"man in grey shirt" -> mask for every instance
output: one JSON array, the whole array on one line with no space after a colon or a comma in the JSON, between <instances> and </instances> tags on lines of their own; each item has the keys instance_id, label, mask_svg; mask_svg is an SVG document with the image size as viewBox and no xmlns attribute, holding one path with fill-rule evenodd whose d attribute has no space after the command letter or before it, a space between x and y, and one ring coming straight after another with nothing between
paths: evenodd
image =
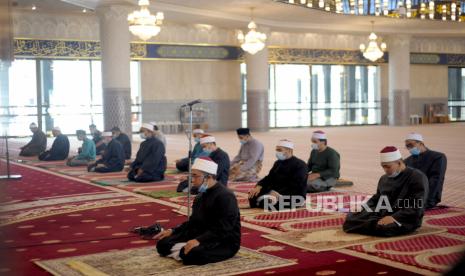
<instances>
[{"instance_id":1,"label":"man in grey shirt","mask_svg":"<svg viewBox=\"0 0 465 276\"><path fill-rule=\"evenodd\" d=\"M263 159L264 155L264 147L262 143L252 137L248 128L240 128L236 130L241 146L238 155L232 160L231 165L230 174L229 180L234 181L254 182L258 180L258 175L262 168Z\"/></svg>"}]
</instances>

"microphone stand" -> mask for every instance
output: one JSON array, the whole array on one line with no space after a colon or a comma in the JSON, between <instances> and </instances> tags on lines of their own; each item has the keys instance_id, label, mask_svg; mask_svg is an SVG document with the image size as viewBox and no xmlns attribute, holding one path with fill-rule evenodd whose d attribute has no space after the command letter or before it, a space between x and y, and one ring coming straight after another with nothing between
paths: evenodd
<instances>
[{"instance_id":1,"label":"microphone stand","mask_svg":"<svg viewBox=\"0 0 465 276\"><path fill-rule=\"evenodd\" d=\"M187 212L188 220L190 219L191 213L191 198L192 178L192 141L193 121L193 112L192 105L189 105L189 127L186 133L188 135L189 145L188 159L189 163L188 176L188 199Z\"/></svg>"},{"instance_id":2,"label":"microphone stand","mask_svg":"<svg viewBox=\"0 0 465 276\"><path fill-rule=\"evenodd\" d=\"M199 100L192 101L188 103L181 106L181 108L189 107L189 127L187 131L186 132L187 137L189 141L189 146L188 159L189 163L188 176L188 196L187 194L188 200L187 213L188 219L189 221L191 214L191 199L192 177L192 150L193 148L192 143L193 121L193 110L192 106L201 102L200 98Z\"/></svg>"}]
</instances>

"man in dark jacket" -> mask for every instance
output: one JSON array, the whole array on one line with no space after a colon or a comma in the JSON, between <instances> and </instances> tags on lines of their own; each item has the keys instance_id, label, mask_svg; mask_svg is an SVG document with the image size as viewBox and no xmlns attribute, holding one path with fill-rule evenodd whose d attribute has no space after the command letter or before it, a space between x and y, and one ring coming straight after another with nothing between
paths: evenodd
<instances>
[{"instance_id":1,"label":"man in dark jacket","mask_svg":"<svg viewBox=\"0 0 465 276\"><path fill-rule=\"evenodd\" d=\"M127 176L129 180L137 182L143 182L160 181L164 179L164 174L167 164L167 160L165 154L165 148L162 142L155 137L153 125L144 122L140 130L141 138L145 140L141 143L135 159L132 163L129 172Z\"/></svg>"},{"instance_id":2,"label":"man in dark jacket","mask_svg":"<svg viewBox=\"0 0 465 276\"><path fill-rule=\"evenodd\" d=\"M160 239L157 244L157 251L161 256L174 258L176 260L181 261L186 265L202 265L222 261L232 257L240 250L241 234L240 214L236 198L233 192L228 189L222 184L218 183L216 175L218 165L207 157L199 157L195 161L192 167L193 186L197 188L199 193L194 200L192 210L192 214L188 221L175 228L163 231L153 238Z\"/></svg>"},{"instance_id":3,"label":"man in dark jacket","mask_svg":"<svg viewBox=\"0 0 465 276\"><path fill-rule=\"evenodd\" d=\"M50 150L44 152L39 155L39 160L44 161L54 161L63 160L67 159L67 158L69 154L70 145L68 137L62 133L59 127L54 127L52 131L52 133L55 138L55 139Z\"/></svg>"},{"instance_id":4,"label":"man in dark jacket","mask_svg":"<svg viewBox=\"0 0 465 276\"><path fill-rule=\"evenodd\" d=\"M405 164L410 167L420 170L428 177L429 189L428 198L425 205L426 209L434 208L441 200L443 187L447 166L447 159L445 154L431 150L425 146L423 136L417 133L412 133L407 136L405 143L406 147L411 154L405 161Z\"/></svg>"},{"instance_id":5,"label":"man in dark jacket","mask_svg":"<svg viewBox=\"0 0 465 276\"><path fill-rule=\"evenodd\" d=\"M293 155L294 144L288 140L281 140L276 147L276 156L278 160L275 162L268 175L258 182L256 186L249 191L249 203L251 208L265 208L269 210L278 209L295 208L300 207L305 204L306 194L307 164Z\"/></svg>"},{"instance_id":6,"label":"man in dark jacket","mask_svg":"<svg viewBox=\"0 0 465 276\"><path fill-rule=\"evenodd\" d=\"M428 191L428 181L425 175L421 171L407 167L403 161L399 150L391 146L387 146L381 152L381 165L386 173L379 180L376 194L363 206L363 211L348 214L345 222L343 226L344 231L350 233L357 233L367 235L392 237L407 234L413 232L421 226L424 213L424 206Z\"/></svg>"},{"instance_id":7,"label":"man in dark jacket","mask_svg":"<svg viewBox=\"0 0 465 276\"><path fill-rule=\"evenodd\" d=\"M105 144L103 143L102 132L98 130L95 124L91 124L90 126L89 124L89 129L92 136L92 141L93 139L96 149L96 155L101 155L105 149Z\"/></svg>"},{"instance_id":8,"label":"man in dark jacket","mask_svg":"<svg viewBox=\"0 0 465 276\"><path fill-rule=\"evenodd\" d=\"M21 156L38 156L38 155L46 150L47 140L45 133L41 130L39 129L35 123L31 123L30 125L30 129L33 134L32 138L30 142L24 146L20 148L21 150L19 154Z\"/></svg>"},{"instance_id":9,"label":"man in dark jacket","mask_svg":"<svg viewBox=\"0 0 465 276\"><path fill-rule=\"evenodd\" d=\"M202 147L204 153L208 155L214 162L218 164L218 171L216 175L218 182L226 186L227 186L229 176L230 164L230 160L228 154L216 145L216 141L215 137L208 134L203 134L200 140L200 143Z\"/></svg>"},{"instance_id":10,"label":"man in dark jacket","mask_svg":"<svg viewBox=\"0 0 465 276\"><path fill-rule=\"evenodd\" d=\"M97 160L95 163L88 165L88 172L94 172L92 171L103 173L114 172L118 172L123 170L125 161L124 151L122 146L118 140L112 138L112 132L103 132L102 134L103 142L105 143L106 147L101 159Z\"/></svg>"},{"instance_id":11,"label":"man in dark jacket","mask_svg":"<svg viewBox=\"0 0 465 276\"><path fill-rule=\"evenodd\" d=\"M126 161L127 160L131 159L132 151L132 147L131 142L127 134L120 132L122 131L118 128L120 127L114 127L112 128L113 138L120 142L123 147Z\"/></svg>"}]
</instances>

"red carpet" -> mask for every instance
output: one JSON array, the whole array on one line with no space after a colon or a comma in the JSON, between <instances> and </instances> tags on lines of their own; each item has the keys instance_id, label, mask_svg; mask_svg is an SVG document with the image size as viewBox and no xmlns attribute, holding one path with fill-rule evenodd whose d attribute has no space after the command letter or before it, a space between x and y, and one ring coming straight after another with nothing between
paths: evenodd
<instances>
[{"instance_id":1,"label":"red carpet","mask_svg":"<svg viewBox=\"0 0 465 276\"><path fill-rule=\"evenodd\" d=\"M15 261L2 269L20 275L46 275L47 273L30 261L57 258L143 246L155 245L155 241L146 241L127 233L128 229L135 225L145 225L150 224L157 220L166 227L171 227L180 223L185 220L184 216L176 215L171 209L156 203L143 203L137 204L113 207L109 207L57 215L8 226L2 231L16 234L9 236L9 240L3 240L1 245L3 253L7 252ZM359 266L363 265L365 271L371 271L374 275L379 272L386 272L398 275L408 275L413 274L404 271L334 252L327 252L318 254L308 252L261 238L262 232L244 228L242 246L289 259L294 259L298 261L298 265L276 269L266 272L257 272L250 275L259 275L275 273L287 273L295 275L311 275L315 273L326 273L330 271L343 272L347 275L351 274L355 275Z\"/></svg>"},{"instance_id":2,"label":"red carpet","mask_svg":"<svg viewBox=\"0 0 465 276\"><path fill-rule=\"evenodd\" d=\"M186 197L164 198L158 202L146 202L142 199L88 184L68 179L52 174L14 165L14 169L25 176L22 181L10 182L0 187L7 196L9 204L3 206L10 209L1 211L2 225L0 246L2 255L6 254L15 260L0 268L0 275L3 271L8 275L42 275L46 272L34 264L30 260L58 258L143 246L156 242L142 240L127 233L128 229L137 225L147 225L158 221L168 228L185 220L185 217L174 212L175 208L164 205L187 206ZM267 214L245 214L243 221L251 224L251 228L243 227L243 246L284 258L298 260L297 265L265 271L250 273L254 275L280 273L296 275L358 275L362 266L364 274L377 275L389 274L402 275L409 275L414 273L392 267L400 265L409 265L412 272L415 267L435 272L442 271L457 259L458 253L449 249L465 245L465 216L463 210L457 208L428 211L424 224L448 228L448 233L411 238L407 240L357 246L337 252L333 251L313 253L260 237L270 231L256 227L289 231L339 225L344 221L340 213L310 212L303 209L296 212L283 212ZM143 190L152 191L175 189L176 181L168 180L154 184L136 184L116 186L127 191L136 192ZM245 193L253 183L231 185L238 195L240 205L247 204ZM346 207L350 202L350 195L332 191L324 196L341 196ZM389 266L383 264L388 260L394 262ZM434 253L430 255L424 255L424 251Z\"/></svg>"},{"instance_id":3,"label":"red carpet","mask_svg":"<svg viewBox=\"0 0 465 276\"><path fill-rule=\"evenodd\" d=\"M20 174L24 177L20 180L8 181L2 181L2 185L0 185L0 194L4 196L1 202L16 201L26 201L38 198L78 194L98 192L107 191L107 190L94 186L66 179L62 177L30 169L19 165L11 164L12 171L16 174Z\"/></svg>"}]
</instances>

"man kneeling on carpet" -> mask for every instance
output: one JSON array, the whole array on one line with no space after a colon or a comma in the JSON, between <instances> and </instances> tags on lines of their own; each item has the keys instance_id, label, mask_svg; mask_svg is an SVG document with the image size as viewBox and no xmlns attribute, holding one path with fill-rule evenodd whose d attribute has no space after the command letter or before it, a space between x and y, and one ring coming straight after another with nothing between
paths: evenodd
<instances>
[{"instance_id":1,"label":"man kneeling on carpet","mask_svg":"<svg viewBox=\"0 0 465 276\"><path fill-rule=\"evenodd\" d=\"M81 149L78 155L70 158L68 159L67 164L69 166L87 166L88 164L96 159L96 150L95 143L87 137L86 132L83 130L77 130L76 132L77 138L78 140L83 142Z\"/></svg>"},{"instance_id":2,"label":"man kneeling on carpet","mask_svg":"<svg viewBox=\"0 0 465 276\"><path fill-rule=\"evenodd\" d=\"M381 151L381 165L386 173L379 180L376 194L368 200L366 204L362 205L363 209L360 213L349 213L343 226L343 230L348 233L357 233L367 235L391 237L411 233L421 226L424 213L424 207L428 193L428 181L425 175L421 171L406 166L398 149L389 145Z\"/></svg>"},{"instance_id":3,"label":"man kneeling on carpet","mask_svg":"<svg viewBox=\"0 0 465 276\"><path fill-rule=\"evenodd\" d=\"M67 159L67 158L69 154L70 145L68 137L66 135L62 134L61 130L59 127L55 127L52 129L52 133L55 138L51 148L49 150L45 151L39 155L38 159L42 161L54 161L63 160Z\"/></svg>"},{"instance_id":4,"label":"man kneeling on carpet","mask_svg":"<svg viewBox=\"0 0 465 276\"><path fill-rule=\"evenodd\" d=\"M123 147L119 141L113 138L112 132L103 132L102 134L103 142L106 146L101 159L98 160L94 163L88 164L88 171L91 172L109 173L110 172L118 172L123 170L125 162L125 153Z\"/></svg>"},{"instance_id":5,"label":"man kneeling on carpet","mask_svg":"<svg viewBox=\"0 0 465 276\"><path fill-rule=\"evenodd\" d=\"M251 208L264 208L268 210L279 209L297 208L305 204L306 194L307 166L304 162L293 155L294 144L288 140L281 140L276 147L276 156L278 160L275 162L268 175L258 182L256 186L249 191L249 203Z\"/></svg>"},{"instance_id":6,"label":"man kneeling on carpet","mask_svg":"<svg viewBox=\"0 0 465 276\"><path fill-rule=\"evenodd\" d=\"M322 131L314 131L311 139L312 143L312 148L310 157L307 164L308 166L308 170L307 191L311 193L322 192L330 190L334 186L335 186L340 175L340 156L337 151L327 145L327 135Z\"/></svg>"},{"instance_id":7,"label":"man kneeling on carpet","mask_svg":"<svg viewBox=\"0 0 465 276\"><path fill-rule=\"evenodd\" d=\"M195 197L192 209L192 215L188 221L173 229L163 231L153 238L160 239L157 244L157 251L161 256L170 257L182 262L186 265L201 265L225 260L234 256L240 248L241 234L240 214L236 198L233 192L217 181L216 175L218 166L213 160L208 157L199 157L195 161L192 167L192 171L193 185L198 188L200 193Z\"/></svg>"},{"instance_id":8,"label":"man kneeling on carpet","mask_svg":"<svg viewBox=\"0 0 465 276\"><path fill-rule=\"evenodd\" d=\"M144 141L140 144L140 147L136 155L136 159L132 163L129 172L127 176L130 181L141 182L162 181L164 178L164 174L167 164L167 160L165 154L165 147L159 139L155 138L154 128L153 124L143 123L140 132L141 137Z\"/></svg>"}]
</instances>

